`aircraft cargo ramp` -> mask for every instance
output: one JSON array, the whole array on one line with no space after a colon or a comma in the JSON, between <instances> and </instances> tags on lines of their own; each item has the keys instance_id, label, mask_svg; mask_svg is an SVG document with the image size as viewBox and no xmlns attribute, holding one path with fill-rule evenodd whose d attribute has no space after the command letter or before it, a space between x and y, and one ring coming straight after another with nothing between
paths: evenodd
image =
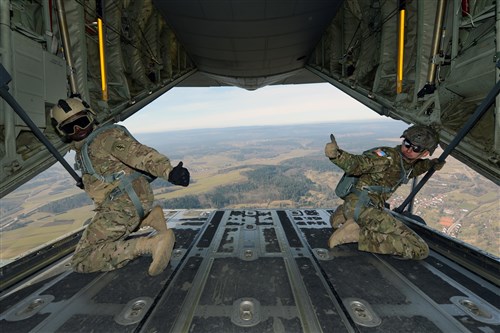
<instances>
[{"instance_id":1,"label":"aircraft cargo ramp","mask_svg":"<svg viewBox=\"0 0 500 333\"><path fill-rule=\"evenodd\" d=\"M481 333L500 332L500 303L498 283L498 260L479 260L477 265L486 265L492 278L481 276L443 255L446 251L462 257L463 249L449 249L445 238L438 243L426 238L425 227L416 230L431 244L431 255L424 261L400 260L391 256L359 252L355 244L346 244L333 249L325 248L331 231L328 221L331 210L325 209L277 210L225 210L209 211L194 216L178 210L169 217L169 226L175 229L176 243L171 263L165 272L153 278L146 274L151 258L143 257L118 270L105 273L81 274L70 272L67 257L56 264L62 271L37 280L26 280L4 292L0 302L0 327L3 332L293 332L476 332Z\"/></svg>"}]
</instances>

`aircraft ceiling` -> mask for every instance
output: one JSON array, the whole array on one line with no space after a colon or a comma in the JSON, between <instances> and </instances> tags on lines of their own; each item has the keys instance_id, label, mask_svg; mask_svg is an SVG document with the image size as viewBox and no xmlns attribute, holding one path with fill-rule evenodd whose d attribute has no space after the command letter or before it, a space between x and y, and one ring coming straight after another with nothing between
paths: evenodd
<instances>
[{"instance_id":1,"label":"aircraft ceiling","mask_svg":"<svg viewBox=\"0 0 500 333\"><path fill-rule=\"evenodd\" d=\"M418 124L431 124L440 130L442 147L447 147L464 127L498 80L497 55L496 5L488 1L406 1L405 6L398 7L398 1L357 0L335 1L313 0L279 1L263 0L241 1L126 1L56 1L35 3L22 0L0 2L0 40L1 62L13 80L0 91L12 95L57 150L64 154L69 148L55 132L48 119L49 109L60 99L77 92L97 110L100 124L122 121L176 85L201 87L233 85L251 90L272 84L301 84L327 81L383 116ZM1 197L56 162L53 157L5 101L1 100L0 125L3 129L1 156ZM500 126L499 107L494 102L474 123L471 130L453 151L453 155L498 184L500 180ZM100 54L100 40L106 45ZM102 18L102 30L97 19Z\"/></svg>"},{"instance_id":2,"label":"aircraft ceiling","mask_svg":"<svg viewBox=\"0 0 500 333\"><path fill-rule=\"evenodd\" d=\"M283 83L324 82L315 75L310 75L299 80L294 76L303 70L308 59L324 32L342 5L342 1L309 0L305 1L216 1L212 2L202 1L154 1L154 4L173 30L199 71L218 81L251 90L275 83Z\"/></svg>"}]
</instances>

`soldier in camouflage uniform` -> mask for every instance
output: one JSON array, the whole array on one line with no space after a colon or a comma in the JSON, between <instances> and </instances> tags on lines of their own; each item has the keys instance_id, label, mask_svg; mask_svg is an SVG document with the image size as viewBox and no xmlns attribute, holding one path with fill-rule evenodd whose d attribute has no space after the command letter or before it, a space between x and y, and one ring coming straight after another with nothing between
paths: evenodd
<instances>
[{"instance_id":1,"label":"soldier in camouflage uniform","mask_svg":"<svg viewBox=\"0 0 500 333\"><path fill-rule=\"evenodd\" d=\"M176 185L189 186L189 171L182 167L182 162L174 168L167 157L136 141L124 127L116 125L105 126L97 128L94 120L95 114L87 103L76 97L59 101L51 110L51 116L59 133L72 141L71 148L76 151L76 164L81 168L84 188L94 202L96 214L84 232L72 258L72 265L76 271L82 273L113 270L122 267L135 258L147 254L152 255L152 262L147 273L153 276L161 273L169 263L175 240L172 230L167 228L163 211L160 206L153 207L153 193L148 181L156 177L161 177ZM149 237L127 238L131 233L145 226L153 227L158 233Z\"/></svg>"},{"instance_id":2,"label":"soldier in camouflage uniform","mask_svg":"<svg viewBox=\"0 0 500 333\"><path fill-rule=\"evenodd\" d=\"M433 167L437 170L441 169L444 164L435 159L421 159L433 153L439 142L438 134L430 127L417 125L409 128L402 134L403 144L395 147L378 147L365 152L361 155L354 155L340 149L332 134L331 141L325 145L325 155L335 164L345 171L346 176L353 176L358 180L344 198L344 204L339 206L330 219L334 232L328 241L330 249L341 244L358 242L358 249L367 252L396 255L409 259L423 259L427 257L429 252L428 245L414 232L384 210L384 204L398 187L403 183L407 183L409 179L425 173Z\"/></svg>"}]
</instances>

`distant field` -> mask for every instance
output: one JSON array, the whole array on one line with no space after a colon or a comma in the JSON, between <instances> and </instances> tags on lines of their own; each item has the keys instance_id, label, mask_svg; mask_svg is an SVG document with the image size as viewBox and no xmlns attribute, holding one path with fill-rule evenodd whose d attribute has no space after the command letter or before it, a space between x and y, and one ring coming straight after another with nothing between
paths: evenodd
<instances>
[{"instance_id":1,"label":"distant field","mask_svg":"<svg viewBox=\"0 0 500 333\"><path fill-rule=\"evenodd\" d=\"M45 213L39 213L31 215L32 222L21 228L7 231L2 231L1 236L1 246L0 259L8 259L28 251L33 248L44 244L60 237L64 235L75 231L82 227L85 221L93 216L93 206L85 206L80 208L71 210L66 213L57 215L53 215Z\"/></svg>"},{"instance_id":2,"label":"distant field","mask_svg":"<svg viewBox=\"0 0 500 333\"><path fill-rule=\"evenodd\" d=\"M227 173L217 174L200 178L196 178L196 182L185 188L177 187L173 188L171 192L159 194L155 194L155 199L169 199L176 198L188 195L198 194L210 191L219 186L227 185L228 184L232 184L246 180L246 177L242 176L241 172L250 169L239 169Z\"/></svg>"}]
</instances>

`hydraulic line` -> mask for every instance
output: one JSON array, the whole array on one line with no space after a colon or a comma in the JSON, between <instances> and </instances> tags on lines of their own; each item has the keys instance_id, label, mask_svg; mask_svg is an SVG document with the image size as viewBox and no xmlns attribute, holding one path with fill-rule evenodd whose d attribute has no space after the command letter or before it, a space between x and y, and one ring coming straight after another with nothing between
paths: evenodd
<instances>
[{"instance_id":1,"label":"hydraulic line","mask_svg":"<svg viewBox=\"0 0 500 333\"><path fill-rule=\"evenodd\" d=\"M431 52L432 62L429 69L427 80L429 84L434 84L436 73L436 67L435 58L439 51L439 48L441 37L443 23L444 11L445 13L446 0L439 0L438 5L436 16L434 29L434 33Z\"/></svg>"},{"instance_id":2,"label":"hydraulic line","mask_svg":"<svg viewBox=\"0 0 500 333\"><path fill-rule=\"evenodd\" d=\"M427 77L427 81L423 88L418 92L417 97L421 98L427 94L432 94L435 90L435 81L437 65L437 57L439 52L439 48L441 41L442 31L446 5L446 0L438 0L434 26L433 37L431 49L431 61L428 72Z\"/></svg>"},{"instance_id":3,"label":"hydraulic line","mask_svg":"<svg viewBox=\"0 0 500 333\"><path fill-rule=\"evenodd\" d=\"M454 138L445 149L438 159L439 162L444 162L446 158L451 152L477 123L495 101L497 96L500 91L500 81L498 81L476 110L470 117ZM431 168L413 190L405 200L398 208L393 210L399 213L402 213L407 205L410 203L423 186L430 178L436 170Z\"/></svg>"},{"instance_id":4,"label":"hydraulic line","mask_svg":"<svg viewBox=\"0 0 500 333\"><path fill-rule=\"evenodd\" d=\"M56 0L57 11L58 17L59 27L61 35L63 45L64 53L69 70L69 80L71 92L72 94L76 94L78 89L77 90L77 85L75 75L75 71L71 51L71 45L68 30L65 12L64 7L64 0Z\"/></svg>"}]
</instances>

